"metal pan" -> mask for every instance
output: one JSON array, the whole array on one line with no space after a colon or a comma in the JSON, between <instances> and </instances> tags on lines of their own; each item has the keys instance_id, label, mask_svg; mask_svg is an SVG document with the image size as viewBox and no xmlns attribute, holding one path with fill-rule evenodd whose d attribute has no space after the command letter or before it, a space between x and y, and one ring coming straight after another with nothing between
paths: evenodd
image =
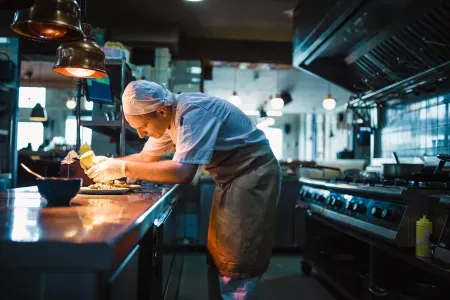
<instances>
[{"instance_id":1,"label":"metal pan","mask_svg":"<svg viewBox=\"0 0 450 300\"><path fill-rule=\"evenodd\" d=\"M382 171L381 173L383 178L405 178L413 176L414 174L418 174L422 172L424 167L424 164L404 164L400 163L397 154L393 151L393 156L396 162L395 164L382 164Z\"/></svg>"}]
</instances>

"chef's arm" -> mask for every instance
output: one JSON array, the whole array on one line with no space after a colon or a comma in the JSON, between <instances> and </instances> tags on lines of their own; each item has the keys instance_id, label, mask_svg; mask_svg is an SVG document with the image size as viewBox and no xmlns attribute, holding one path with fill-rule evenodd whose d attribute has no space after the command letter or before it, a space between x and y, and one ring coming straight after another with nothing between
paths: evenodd
<instances>
[{"instance_id":1,"label":"chef's arm","mask_svg":"<svg viewBox=\"0 0 450 300\"><path fill-rule=\"evenodd\" d=\"M142 152L134 154L127 156L118 158L121 160L123 160L131 162L144 162L148 163L152 162L156 162L160 160L160 156L153 156L149 154L146 152Z\"/></svg>"},{"instance_id":2,"label":"chef's arm","mask_svg":"<svg viewBox=\"0 0 450 300\"><path fill-rule=\"evenodd\" d=\"M198 165L181 163L174 161L169 160L165 161L162 161L146 163L131 161L126 162L125 175L129 177L147 181L170 184L181 183L190 183L194 177L198 168Z\"/></svg>"}]
</instances>

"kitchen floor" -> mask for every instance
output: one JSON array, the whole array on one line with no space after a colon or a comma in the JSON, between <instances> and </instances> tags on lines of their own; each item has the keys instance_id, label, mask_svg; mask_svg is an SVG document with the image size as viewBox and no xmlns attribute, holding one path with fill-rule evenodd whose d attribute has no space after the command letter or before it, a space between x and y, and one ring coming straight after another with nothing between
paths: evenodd
<instances>
[{"instance_id":1,"label":"kitchen floor","mask_svg":"<svg viewBox=\"0 0 450 300\"><path fill-rule=\"evenodd\" d=\"M340 296L320 278L315 274L308 276L301 274L300 265L301 257L294 255L281 255L277 254L272 257L268 271L264 274L261 289L261 300L277 300L281 299L286 300L320 300L343 300ZM178 300L207 300L207 269L205 263L205 258L203 254L194 253L190 253L185 255L184 259L183 270L180 282Z\"/></svg>"}]
</instances>

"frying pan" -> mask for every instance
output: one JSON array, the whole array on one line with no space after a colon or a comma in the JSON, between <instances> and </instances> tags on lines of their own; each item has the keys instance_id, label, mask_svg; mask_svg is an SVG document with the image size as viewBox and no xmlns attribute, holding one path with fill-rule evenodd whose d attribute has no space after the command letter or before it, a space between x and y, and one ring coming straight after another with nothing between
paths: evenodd
<instances>
[{"instance_id":1,"label":"frying pan","mask_svg":"<svg viewBox=\"0 0 450 300\"><path fill-rule=\"evenodd\" d=\"M392 154L396 162L397 163L382 164L382 171L381 173L383 178L401 178L410 177L415 174L418 174L422 172L424 167L424 164L408 164L400 163L397 155L395 151Z\"/></svg>"}]
</instances>

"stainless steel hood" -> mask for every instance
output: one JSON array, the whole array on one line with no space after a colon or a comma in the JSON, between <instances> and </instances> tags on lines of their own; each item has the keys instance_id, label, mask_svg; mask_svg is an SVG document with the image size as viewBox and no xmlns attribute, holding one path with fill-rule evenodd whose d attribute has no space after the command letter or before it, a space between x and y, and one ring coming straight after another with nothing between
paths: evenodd
<instances>
[{"instance_id":1,"label":"stainless steel hood","mask_svg":"<svg viewBox=\"0 0 450 300\"><path fill-rule=\"evenodd\" d=\"M441 82L446 78L446 68L450 58L450 1L444 0L335 0L319 0L315 1L299 1L294 14L294 50L293 57L294 65L341 86L366 99L383 96L395 91L407 91Z\"/></svg>"}]
</instances>

